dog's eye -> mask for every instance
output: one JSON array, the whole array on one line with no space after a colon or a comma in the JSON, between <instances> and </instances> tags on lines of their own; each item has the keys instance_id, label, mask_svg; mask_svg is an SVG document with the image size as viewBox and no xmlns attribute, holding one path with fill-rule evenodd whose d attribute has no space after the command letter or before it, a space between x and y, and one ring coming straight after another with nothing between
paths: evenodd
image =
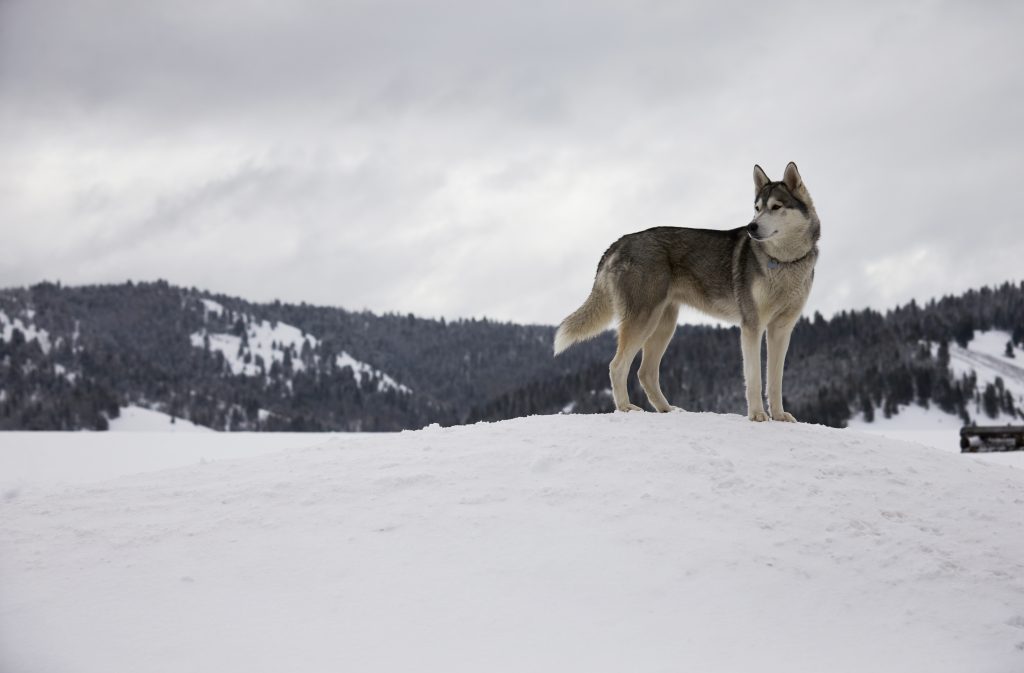
<instances>
[{"instance_id":1,"label":"dog's eye","mask_svg":"<svg viewBox=\"0 0 1024 673\"><path fill-rule=\"evenodd\" d=\"M775 204L771 206L770 210L775 211L776 211L782 208L783 207L779 204Z\"/></svg>"}]
</instances>

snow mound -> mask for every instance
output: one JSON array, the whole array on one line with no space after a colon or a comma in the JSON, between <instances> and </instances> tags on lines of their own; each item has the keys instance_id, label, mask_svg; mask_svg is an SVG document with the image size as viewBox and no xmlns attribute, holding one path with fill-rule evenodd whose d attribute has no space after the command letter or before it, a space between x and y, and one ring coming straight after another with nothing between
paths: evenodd
<instances>
[{"instance_id":1,"label":"snow mound","mask_svg":"<svg viewBox=\"0 0 1024 673\"><path fill-rule=\"evenodd\" d=\"M777 423L753 424L738 416L680 413L534 417L495 424L336 438L323 446L73 486L9 493L0 503L0 671L327 671L854 671L1011 673L1024 668L1024 472L848 430Z\"/></svg>"},{"instance_id":2,"label":"snow mound","mask_svg":"<svg viewBox=\"0 0 1024 673\"><path fill-rule=\"evenodd\" d=\"M186 419L178 418L173 419L169 414L133 405L121 407L119 416L109 421L109 430L119 432L214 432L212 429L192 423Z\"/></svg>"}]
</instances>

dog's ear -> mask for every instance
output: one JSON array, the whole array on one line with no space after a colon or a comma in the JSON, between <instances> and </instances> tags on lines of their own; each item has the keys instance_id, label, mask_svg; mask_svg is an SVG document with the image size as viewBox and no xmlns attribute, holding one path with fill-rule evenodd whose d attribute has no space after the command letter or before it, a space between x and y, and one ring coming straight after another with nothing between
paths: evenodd
<instances>
[{"instance_id":1,"label":"dog's ear","mask_svg":"<svg viewBox=\"0 0 1024 673\"><path fill-rule=\"evenodd\" d=\"M800 175L797 167L794 162L790 162L786 167L783 178L784 183L793 193L804 190L804 184Z\"/></svg>"},{"instance_id":2,"label":"dog's ear","mask_svg":"<svg viewBox=\"0 0 1024 673\"><path fill-rule=\"evenodd\" d=\"M770 182L771 182L767 175L760 166L755 164L753 171L753 177L755 188L755 197L759 194L762 188Z\"/></svg>"}]
</instances>

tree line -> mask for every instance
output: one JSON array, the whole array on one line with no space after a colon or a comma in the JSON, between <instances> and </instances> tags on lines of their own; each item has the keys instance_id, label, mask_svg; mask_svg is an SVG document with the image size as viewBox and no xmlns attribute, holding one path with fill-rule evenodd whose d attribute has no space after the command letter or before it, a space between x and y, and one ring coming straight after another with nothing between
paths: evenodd
<instances>
[{"instance_id":1,"label":"tree line","mask_svg":"<svg viewBox=\"0 0 1024 673\"><path fill-rule=\"evenodd\" d=\"M553 327L472 319L451 321L279 302L261 304L161 282L70 287L49 283L0 291L0 311L10 318L21 317L49 334L47 347L15 328L0 344L0 429L105 429L123 405L140 405L219 430L364 431L396 430L562 412L593 413L611 411L607 366L615 345L610 332L552 358ZM948 364L951 344L967 345L976 330L1002 329L1010 333L1006 356L1024 347L1024 284L1005 284L919 304L913 302L889 311L844 311L827 320L819 314L803 318L794 331L785 374L786 407L799 419L842 428L856 413L869 418L894 414L905 405L935 406L966 421L1004 414L1019 415L1019 402L1000 380L979 383L972 375L956 377ZM745 412L738 329L681 325L663 360L661 381L669 401L690 411ZM247 333L253 321L296 326L304 336L299 344L276 344L270 361L249 348ZM224 354L209 345L210 334L232 334L240 340L236 357L249 366L250 373L235 374ZM343 351L402 382L411 392L383 385L378 377L337 365ZM224 312L207 312L203 299L219 302ZM646 399L631 376L633 401ZM207 334L200 345L193 344L193 334Z\"/></svg>"}]
</instances>

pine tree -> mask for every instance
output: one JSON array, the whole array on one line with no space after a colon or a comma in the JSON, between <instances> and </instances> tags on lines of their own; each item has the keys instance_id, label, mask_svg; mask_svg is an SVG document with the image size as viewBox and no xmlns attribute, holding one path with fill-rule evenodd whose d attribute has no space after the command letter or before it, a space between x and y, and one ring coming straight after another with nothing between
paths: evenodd
<instances>
[{"instance_id":1,"label":"pine tree","mask_svg":"<svg viewBox=\"0 0 1024 673\"><path fill-rule=\"evenodd\" d=\"M874 406L870 398L867 394L862 394L861 399L861 408L865 422L870 423L874 423L875 415Z\"/></svg>"},{"instance_id":2,"label":"pine tree","mask_svg":"<svg viewBox=\"0 0 1024 673\"><path fill-rule=\"evenodd\" d=\"M995 386L989 382L986 386L982 396L982 405L984 413L990 418L995 418L999 415L1000 397Z\"/></svg>"},{"instance_id":3,"label":"pine tree","mask_svg":"<svg viewBox=\"0 0 1024 673\"><path fill-rule=\"evenodd\" d=\"M963 315L954 328L954 339L961 348L966 348L974 336L975 325L970 315Z\"/></svg>"},{"instance_id":4,"label":"pine tree","mask_svg":"<svg viewBox=\"0 0 1024 673\"><path fill-rule=\"evenodd\" d=\"M949 342L947 338L942 338L939 343L937 358L940 368L945 369L949 367L950 359Z\"/></svg>"}]
</instances>

